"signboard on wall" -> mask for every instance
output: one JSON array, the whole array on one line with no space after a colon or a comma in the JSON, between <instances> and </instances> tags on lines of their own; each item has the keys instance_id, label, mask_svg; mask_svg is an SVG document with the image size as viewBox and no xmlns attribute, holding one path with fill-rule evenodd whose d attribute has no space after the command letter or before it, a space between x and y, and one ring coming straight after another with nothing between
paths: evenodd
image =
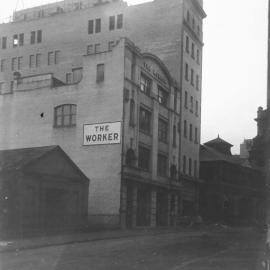
<instances>
[{"instance_id":1,"label":"signboard on wall","mask_svg":"<svg viewBox=\"0 0 270 270\"><path fill-rule=\"evenodd\" d=\"M86 145L94 145L115 144L119 144L121 141L121 122L114 122L110 123L106 123L88 124L84 125L83 130L83 134L84 140L83 144Z\"/></svg>"}]
</instances>

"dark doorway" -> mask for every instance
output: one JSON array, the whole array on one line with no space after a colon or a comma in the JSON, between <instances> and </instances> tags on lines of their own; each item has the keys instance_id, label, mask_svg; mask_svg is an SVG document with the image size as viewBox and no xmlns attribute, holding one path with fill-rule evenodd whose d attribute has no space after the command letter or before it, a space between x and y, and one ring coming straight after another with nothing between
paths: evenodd
<instances>
[{"instance_id":1,"label":"dark doorway","mask_svg":"<svg viewBox=\"0 0 270 270\"><path fill-rule=\"evenodd\" d=\"M157 209L157 226L167 226L168 224L168 194L164 191L161 191L157 192L157 200L156 205Z\"/></svg>"},{"instance_id":2,"label":"dark doorway","mask_svg":"<svg viewBox=\"0 0 270 270\"><path fill-rule=\"evenodd\" d=\"M151 193L150 190L144 187L139 187L137 193L137 226L149 226L150 224L150 197Z\"/></svg>"}]
</instances>

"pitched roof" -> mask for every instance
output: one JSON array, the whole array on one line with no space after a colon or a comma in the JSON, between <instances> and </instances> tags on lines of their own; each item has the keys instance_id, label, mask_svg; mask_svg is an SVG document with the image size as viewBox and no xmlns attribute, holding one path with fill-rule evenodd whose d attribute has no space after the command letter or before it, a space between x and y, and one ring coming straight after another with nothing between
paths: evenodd
<instances>
[{"instance_id":1,"label":"pitched roof","mask_svg":"<svg viewBox=\"0 0 270 270\"><path fill-rule=\"evenodd\" d=\"M209 146L204 144L200 146L200 162L220 161L224 161L229 163L238 165L251 168L254 169L258 169L258 170L260 169L250 164L247 159L243 159L236 155L227 155L220 152Z\"/></svg>"},{"instance_id":2,"label":"pitched roof","mask_svg":"<svg viewBox=\"0 0 270 270\"><path fill-rule=\"evenodd\" d=\"M44 146L42 147L23 148L19 149L1 150L0 151L0 171L16 170L21 168L25 166L31 162L35 160L49 152L59 147L57 146Z\"/></svg>"},{"instance_id":3,"label":"pitched roof","mask_svg":"<svg viewBox=\"0 0 270 270\"><path fill-rule=\"evenodd\" d=\"M205 145L220 144L225 144L232 147L233 145L222 139L218 136L218 137L203 144Z\"/></svg>"}]
</instances>

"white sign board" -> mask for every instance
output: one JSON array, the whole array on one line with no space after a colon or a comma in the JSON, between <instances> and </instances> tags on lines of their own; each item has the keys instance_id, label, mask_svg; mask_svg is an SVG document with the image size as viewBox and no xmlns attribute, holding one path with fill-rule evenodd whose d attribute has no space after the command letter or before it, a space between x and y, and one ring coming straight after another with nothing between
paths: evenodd
<instances>
[{"instance_id":1,"label":"white sign board","mask_svg":"<svg viewBox=\"0 0 270 270\"><path fill-rule=\"evenodd\" d=\"M84 145L94 145L115 144L119 144L121 141L121 122L115 122L111 123L107 123L89 124L84 125L83 131L84 141Z\"/></svg>"}]
</instances>

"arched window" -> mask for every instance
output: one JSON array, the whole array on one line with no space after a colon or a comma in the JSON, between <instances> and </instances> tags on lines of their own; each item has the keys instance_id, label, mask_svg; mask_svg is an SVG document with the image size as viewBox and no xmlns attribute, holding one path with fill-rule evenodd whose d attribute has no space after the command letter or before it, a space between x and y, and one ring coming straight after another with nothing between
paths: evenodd
<instances>
[{"instance_id":1,"label":"arched window","mask_svg":"<svg viewBox=\"0 0 270 270\"><path fill-rule=\"evenodd\" d=\"M130 126L134 126L135 124L135 103L133 99L131 99L130 102L130 122L129 120Z\"/></svg>"},{"instance_id":2,"label":"arched window","mask_svg":"<svg viewBox=\"0 0 270 270\"><path fill-rule=\"evenodd\" d=\"M170 170L170 175L172 179L176 179L177 177L177 172L176 165L172 164L174 165L171 165Z\"/></svg>"},{"instance_id":3,"label":"arched window","mask_svg":"<svg viewBox=\"0 0 270 270\"><path fill-rule=\"evenodd\" d=\"M174 125L173 128L173 146L176 147L176 125Z\"/></svg>"},{"instance_id":4,"label":"arched window","mask_svg":"<svg viewBox=\"0 0 270 270\"><path fill-rule=\"evenodd\" d=\"M74 104L65 104L55 107L54 112L54 127L71 127L76 125L76 120L77 106Z\"/></svg>"},{"instance_id":5,"label":"arched window","mask_svg":"<svg viewBox=\"0 0 270 270\"><path fill-rule=\"evenodd\" d=\"M135 166L135 164L136 158L135 153L133 149L129 148L126 153L126 165L131 166Z\"/></svg>"}]
</instances>

